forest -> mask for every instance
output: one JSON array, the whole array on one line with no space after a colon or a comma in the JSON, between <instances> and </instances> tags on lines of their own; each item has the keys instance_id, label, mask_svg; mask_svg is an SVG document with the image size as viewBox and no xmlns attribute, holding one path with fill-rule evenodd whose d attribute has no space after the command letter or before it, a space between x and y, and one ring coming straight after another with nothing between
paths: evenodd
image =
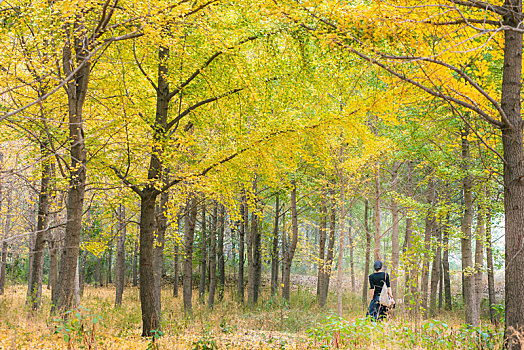
<instances>
[{"instance_id":1,"label":"forest","mask_svg":"<svg viewBox=\"0 0 524 350\"><path fill-rule=\"evenodd\" d=\"M0 349L524 349L524 127L522 109L523 2L515 0L66 0L0 0ZM375 317L371 307L380 303L388 290L395 302L383 319ZM380 261L386 281L382 287L371 282Z\"/></svg>"}]
</instances>

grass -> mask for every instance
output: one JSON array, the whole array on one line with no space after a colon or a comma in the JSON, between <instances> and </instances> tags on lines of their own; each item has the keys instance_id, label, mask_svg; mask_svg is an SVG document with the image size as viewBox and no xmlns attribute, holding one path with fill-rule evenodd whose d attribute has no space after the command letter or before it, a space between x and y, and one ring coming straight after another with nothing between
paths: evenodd
<instances>
[{"instance_id":1,"label":"grass","mask_svg":"<svg viewBox=\"0 0 524 350\"><path fill-rule=\"evenodd\" d=\"M462 349L477 348L501 348L502 332L487 324L478 329L469 329L462 326L459 315L449 312L438 315L438 320L422 322L413 322L399 310L394 319L380 323L371 323L361 317L366 313L358 296L349 294L344 297L343 319L334 315L335 295L330 295L327 309L319 308L314 294L304 289L293 292L289 304L278 297L270 297L266 290L256 306L246 306L234 301L233 290L226 290L224 299L211 310L197 300L197 292L193 293L193 315L185 314L181 296L173 299L171 289L162 290L163 321L162 325L163 336L156 340L141 337L141 313L137 288L129 287L125 289L122 307L114 307L114 289L87 287L82 300L81 307L70 314L66 321L49 315L50 303L50 291L44 290L42 309L34 314L29 314L25 305L26 286L10 286L0 298L0 349L213 349L304 349L337 348L362 349L376 348L391 349L414 348Z\"/></svg>"}]
</instances>

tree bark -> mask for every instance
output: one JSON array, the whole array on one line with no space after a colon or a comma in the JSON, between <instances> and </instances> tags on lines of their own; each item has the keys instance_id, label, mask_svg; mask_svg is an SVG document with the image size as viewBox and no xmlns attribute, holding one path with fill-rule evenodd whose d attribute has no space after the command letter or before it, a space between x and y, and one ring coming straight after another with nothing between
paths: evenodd
<instances>
[{"instance_id":1,"label":"tree bark","mask_svg":"<svg viewBox=\"0 0 524 350\"><path fill-rule=\"evenodd\" d=\"M480 319L482 312L481 307L483 287L483 271L482 273L483 265L483 253L485 237L485 233L484 216L483 210L479 205L477 213L477 226L475 234L475 258L474 256L475 264L474 270L475 290L475 299L478 310L479 316Z\"/></svg>"},{"instance_id":2,"label":"tree bark","mask_svg":"<svg viewBox=\"0 0 524 350\"><path fill-rule=\"evenodd\" d=\"M325 265L325 254L327 235L327 207L325 201L326 200L324 195L322 195L322 202L320 208L320 213L319 236L319 247L318 266L317 289L317 298L319 298L319 304L320 302L320 292L322 288L323 276Z\"/></svg>"},{"instance_id":3,"label":"tree bark","mask_svg":"<svg viewBox=\"0 0 524 350\"><path fill-rule=\"evenodd\" d=\"M137 287L138 285L138 268L137 270L138 254L139 249L138 244L139 246L138 241L135 241L134 250L132 260L132 285L133 287Z\"/></svg>"},{"instance_id":4,"label":"tree bark","mask_svg":"<svg viewBox=\"0 0 524 350\"><path fill-rule=\"evenodd\" d=\"M173 265L174 273L173 280L174 278L173 287L173 297L177 298L178 297L179 289L179 245L177 237L175 236L173 244L174 248L174 258ZM180 228L182 224L182 221L180 217L179 217L177 226L178 234L180 233Z\"/></svg>"},{"instance_id":5,"label":"tree bark","mask_svg":"<svg viewBox=\"0 0 524 350\"><path fill-rule=\"evenodd\" d=\"M58 268L57 254L59 245L56 241L55 239L54 239L49 242L49 275L48 277L49 287L52 291L56 291L57 286Z\"/></svg>"},{"instance_id":6,"label":"tree bark","mask_svg":"<svg viewBox=\"0 0 524 350\"><path fill-rule=\"evenodd\" d=\"M117 252L116 265L115 281L116 286L115 297L115 306L121 306L125 282L125 243L126 235L125 212L125 207L120 203L118 210L117 218L118 220Z\"/></svg>"},{"instance_id":7,"label":"tree bark","mask_svg":"<svg viewBox=\"0 0 524 350\"><path fill-rule=\"evenodd\" d=\"M429 179L427 199L428 208L425 221L424 246L423 262L421 280L421 306L424 311L424 318L428 319L428 289L430 260L431 242L431 238L435 229L435 218L433 210L436 195L435 192L435 186L433 178Z\"/></svg>"},{"instance_id":8,"label":"tree bark","mask_svg":"<svg viewBox=\"0 0 524 350\"><path fill-rule=\"evenodd\" d=\"M239 234L239 260L238 283L238 297L243 304L244 300L244 258L245 254L244 250L245 246L245 241L246 227L248 227L248 219L247 206L246 201L243 195L240 205L240 210L241 220Z\"/></svg>"},{"instance_id":9,"label":"tree bark","mask_svg":"<svg viewBox=\"0 0 524 350\"><path fill-rule=\"evenodd\" d=\"M352 225L351 216L350 218L348 232L349 254L350 252L350 265L351 285L351 289L352 293L356 293L355 269L354 268L354 248L352 232Z\"/></svg>"},{"instance_id":10,"label":"tree bark","mask_svg":"<svg viewBox=\"0 0 524 350\"><path fill-rule=\"evenodd\" d=\"M466 174L462 180L464 201L464 212L461 224L462 237L461 241L462 261L462 269L464 284L463 283L465 306L465 322L475 327L479 325L479 316L475 298L474 277L472 273L473 265L471 242L471 227L473 216L472 179L469 170L470 154L468 137L469 131L467 125L462 133L462 140L461 144L462 150L462 169Z\"/></svg>"},{"instance_id":11,"label":"tree bark","mask_svg":"<svg viewBox=\"0 0 524 350\"><path fill-rule=\"evenodd\" d=\"M32 261L31 276L29 277L28 296L28 303L33 311L39 309L41 301L43 272L44 253L45 245L48 234L49 197L49 187L51 172L51 162L47 159L49 156L47 149L47 143L41 144L41 152L44 160L42 165L40 189L38 203L38 216L36 228L36 235L32 255Z\"/></svg>"},{"instance_id":12,"label":"tree bark","mask_svg":"<svg viewBox=\"0 0 524 350\"><path fill-rule=\"evenodd\" d=\"M107 262L108 266L107 268L106 285L107 286L112 283L112 265L113 245L113 240L111 240L108 245L108 258Z\"/></svg>"},{"instance_id":13,"label":"tree bark","mask_svg":"<svg viewBox=\"0 0 524 350\"><path fill-rule=\"evenodd\" d=\"M488 286L489 310L490 314L490 318L491 322L498 326L499 319L496 316L494 306L496 303L495 295L494 278L494 269L492 249L491 219L491 210L488 206L486 216L486 252L487 264Z\"/></svg>"},{"instance_id":14,"label":"tree bark","mask_svg":"<svg viewBox=\"0 0 524 350\"><path fill-rule=\"evenodd\" d=\"M184 308L188 313L192 313L192 262L194 234L195 230L197 212L198 210L196 200L196 198L193 194L190 199L187 207L189 210L185 217L184 230L184 245L183 286L183 298Z\"/></svg>"},{"instance_id":15,"label":"tree bark","mask_svg":"<svg viewBox=\"0 0 524 350\"><path fill-rule=\"evenodd\" d=\"M224 249L224 236L226 220L225 209L223 205L220 205L219 212L219 224L217 248L218 272L218 291L217 300L218 302L222 301L224 295L225 281L225 272ZM254 248L255 255L254 259L255 263L255 297L254 301L257 302L261 276L260 275L261 262L260 255L260 235L257 229L255 237L255 250Z\"/></svg>"},{"instance_id":16,"label":"tree bark","mask_svg":"<svg viewBox=\"0 0 524 350\"><path fill-rule=\"evenodd\" d=\"M326 258L325 265L323 273L322 280L320 295L320 306L324 306L326 304L328 295L330 278L332 270L332 266L334 254L334 248L336 224L336 206L335 199L333 191L330 191L330 198L331 196L330 205L330 228Z\"/></svg>"},{"instance_id":17,"label":"tree bark","mask_svg":"<svg viewBox=\"0 0 524 350\"><path fill-rule=\"evenodd\" d=\"M218 225L218 203L215 202L214 207L214 212L213 216L212 229L210 233L209 258L209 272L210 280L209 287L208 304L208 308L212 309L214 306L215 293L217 284L216 271L216 240Z\"/></svg>"},{"instance_id":18,"label":"tree bark","mask_svg":"<svg viewBox=\"0 0 524 350\"><path fill-rule=\"evenodd\" d=\"M205 198L202 205L201 230L201 255L200 274L199 295L199 299L202 304L205 304L205 298L206 276L207 269L206 265L208 257L207 256L207 247L208 241L207 243L206 226L206 211Z\"/></svg>"},{"instance_id":19,"label":"tree bark","mask_svg":"<svg viewBox=\"0 0 524 350\"><path fill-rule=\"evenodd\" d=\"M289 302L290 294L290 284L291 266L292 262L295 252L298 241L298 226L297 209L296 188L296 184L294 179L291 183L292 187L290 199L290 206L292 218L292 235L290 239L290 243L288 248L285 252L283 262L284 267L283 280L283 287L282 292L283 298Z\"/></svg>"},{"instance_id":20,"label":"tree bark","mask_svg":"<svg viewBox=\"0 0 524 350\"><path fill-rule=\"evenodd\" d=\"M278 288L278 276L279 254L278 248L279 238L279 230L278 232L279 224L279 214L280 216L279 197L277 193L275 201L275 217L274 224L272 245L271 256L271 295L273 296L277 294Z\"/></svg>"},{"instance_id":21,"label":"tree bark","mask_svg":"<svg viewBox=\"0 0 524 350\"><path fill-rule=\"evenodd\" d=\"M443 263L442 261L443 274L445 306L444 306L446 310L451 311L452 309L451 286L449 269L449 227L446 226L444 230L443 241L443 248L442 246L443 252L442 257ZM448 222L449 217L445 220Z\"/></svg>"},{"instance_id":22,"label":"tree bark","mask_svg":"<svg viewBox=\"0 0 524 350\"><path fill-rule=\"evenodd\" d=\"M5 222L1 253L0 256L0 295L3 295L5 291L6 280L7 274L7 262L8 244L7 240L9 233L11 229L12 211L12 188L9 187L7 191L7 210Z\"/></svg>"},{"instance_id":23,"label":"tree bark","mask_svg":"<svg viewBox=\"0 0 524 350\"><path fill-rule=\"evenodd\" d=\"M160 194L160 200L157 207L156 222L157 233L156 242L154 249L154 270L155 282L156 300L158 304L158 309L161 314L162 309L161 296L162 284L163 268L164 256L165 236L168 226L168 219L166 214L169 197L169 191L165 191ZM164 179L166 184L170 179Z\"/></svg>"},{"instance_id":24,"label":"tree bark","mask_svg":"<svg viewBox=\"0 0 524 350\"><path fill-rule=\"evenodd\" d=\"M370 260L371 242L371 235L369 231L368 218L369 204L367 199L365 199L364 204L364 227L366 239L365 258L364 273L363 280L362 295L362 299L364 306L367 306L368 293L368 289L369 285L368 280Z\"/></svg>"},{"instance_id":25,"label":"tree bark","mask_svg":"<svg viewBox=\"0 0 524 350\"><path fill-rule=\"evenodd\" d=\"M374 186L374 240L375 245L374 249L374 260L381 260L380 248L381 236L380 199L380 170L378 162L376 165L375 183L374 181L375 188Z\"/></svg>"},{"instance_id":26,"label":"tree bark","mask_svg":"<svg viewBox=\"0 0 524 350\"><path fill-rule=\"evenodd\" d=\"M344 248L345 230L345 218L346 214L345 205L345 181L343 175L340 175L339 178L341 183L340 196L340 219L339 229L340 231L339 236L338 259L337 263L338 267L337 274L337 312L340 317L342 317L342 311L343 307L342 300L342 289L343 267Z\"/></svg>"},{"instance_id":27,"label":"tree bark","mask_svg":"<svg viewBox=\"0 0 524 350\"><path fill-rule=\"evenodd\" d=\"M435 230L436 245L434 249L434 258L432 264L431 278L430 285L430 314L433 318L437 313L437 290L440 279L441 271L440 266L441 268L441 228L437 227Z\"/></svg>"},{"instance_id":28,"label":"tree bark","mask_svg":"<svg viewBox=\"0 0 524 350\"><path fill-rule=\"evenodd\" d=\"M405 237L403 247L406 274L405 277L405 281L404 298L405 304L413 304L415 300L414 299L415 294L411 292L416 292L417 279L414 278L415 268L414 262L412 258L413 254L412 249L413 244L412 241L412 226L413 220L410 214L410 209L406 207L406 214ZM409 199L412 196L413 190L413 161L407 161L406 168L406 194Z\"/></svg>"},{"instance_id":29,"label":"tree bark","mask_svg":"<svg viewBox=\"0 0 524 350\"><path fill-rule=\"evenodd\" d=\"M391 270L390 275L391 281L391 286L393 294L396 298L398 291L397 292L398 279L399 251L400 250L399 243L399 217L398 204L395 199L395 197L397 190L398 175L398 171L400 167L400 162L395 162L392 168L391 191L392 192L391 199L392 228L392 232L391 239L392 243L391 264Z\"/></svg>"}]
</instances>

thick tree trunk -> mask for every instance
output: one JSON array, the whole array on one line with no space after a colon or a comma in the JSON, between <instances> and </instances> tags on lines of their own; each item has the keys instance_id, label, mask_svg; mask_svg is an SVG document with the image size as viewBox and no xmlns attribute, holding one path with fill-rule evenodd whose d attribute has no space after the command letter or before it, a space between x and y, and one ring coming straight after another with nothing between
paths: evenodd
<instances>
[{"instance_id":1,"label":"thick tree trunk","mask_svg":"<svg viewBox=\"0 0 524 350\"><path fill-rule=\"evenodd\" d=\"M160 330L160 318L161 314L158 306L153 265L154 261L154 237L156 193L154 189L149 189L142 192L141 201L140 226L139 265L139 290L142 313L142 318L143 328L142 336L146 337L152 335L151 330Z\"/></svg>"},{"instance_id":2,"label":"thick tree trunk","mask_svg":"<svg viewBox=\"0 0 524 350\"><path fill-rule=\"evenodd\" d=\"M479 318L482 313L481 306L483 287L483 254L485 238L485 231L483 210L479 205L477 213L477 227L475 233L475 267L474 272L476 305L479 313Z\"/></svg>"},{"instance_id":3,"label":"thick tree trunk","mask_svg":"<svg viewBox=\"0 0 524 350\"><path fill-rule=\"evenodd\" d=\"M273 296L277 294L278 288L278 276L279 254L278 248L279 238L279 230L278 232L279 224L279 214L280 216L279 197L277 193L275 203L275 217L274 224L272 245L271 254L271 295Z\"/></svg>"},{"instance_id":4,"label":"thick tree trunk","mask_svg":"<svg viewBox=\"0 0 524 350\"><path fill-rule=\"evenodd\" d=\"M375 245L374 249L374 260L381 260L380 248L381 236L380 199L380 169L378 163L376 165L375 183L374 181L375 188L374 186L374 240Z\"/></svg>"},{"instance_id":5,"label":"thick tree trunk","mask_svg":"<svg viewBox=\"0 0 524 350\"><path fill-rule=\"evenodd\" d=\"M398 175L398 171L400 167L400 162L395 162L392 167L391 192L392 190L391 203L392 225L392 232L391 239L392 243L391 264L391 270L390 274L391 282L391 286L394 297L396 297L398 292L397 290L398 280L399 252L399 215L398 204L395 199L397 189Z\"/></svg>"},{"instance_id":6,"label":"thick tree trunk","mask_svg":"<svg viewBox=\"0 0 524 350\"><path fill-rule=\"evenodd\" d=\"M490 321L496 325L498 325L499 320L496 316L494 306L496 303L495 297L494 276L494 269L492 249L491 218L491 209L487 207L486 220L486 252L487 264L488 286L489 309L490 315Z\"/></svg>"},{"instance_id":7,"label":"thick tree trunk","mask_svg":"<svg viewBox=\"0 0 524 350\"><path fill-rule=\"evenodd\" d=\"M132 284L133 288L138 286L138 267L137 269L138 256L139 246L138 241L135 241L134 249L133 253L132 262Z\"/></svg>"},{"instance_id":8,"label":"thick tree trunk","mask_svg":"<svg viewBox=\"0 0 524 350\"><path fill-rule=\"evenodd\" d=\"M69 178L69 186L67 194L66 213L66 224L63 250L61 254L57 290L52 306L52 312L56 308L63 313L72 308L74 300L76 269L78 263L79 249L82 227L83 206L86 180L86 167L87 161L83 125L83 108L87 91L91 67L91 63L86 63L74 74L72 79L67 83L68 109L69 122L70 156L71 160ZM63 68L65 75L70 76L74 70L73 63L76 59L82 59L87 49L84 40L75 39L74 49L71 37L68 41L63 50ZM79 24L75 22L74 27L79 28Z\"/></svg>"},{"instance_id":9,"label":"thick tree trunk","mask_svg":"<svg viewBox=\"0 0 524 350\"><path fill-rule=\"evenodd\" d=\"M520 349L524 344L523 338L513 334L523 331L524 323L524 303L522 303L522 291L524 287L524 279L520 278L524 273L524 212L522 203L524 203L524 188L523 184L524 164L523 126L521 111L521 81L522 67L523 33L518 31L506 30L504 38L504 58L501 97L501 107L511 125L505 125L502 129L502 141L504 153L504 199L505 221L505 284L506 336L508 340L508 349ZM522 20L522 1L506 0L503 6L506 11L503 24L513 28L519 27Z\"/></svg>"},{"instance_id":10,"label":"thick tree trunk","mask_svg":"<svg viewBox=\"0 0 524 350\"><path fill-rule=\"evenodd\" d=\"M117 249L116 267L115 278L116 286L115 299L115 306L121 306L125 282L125 243L126 235L125 212L125 208L121 203L118 209L118 213L117 217L118 221Z\"/></svg>"},{"instance_id":11,"label":"thick tree trunk","mask_svg":"<svg viewBox=\"0 0 524 350\"><path fill-rule=\"evenodd\" d=\"M464 201L464 212L461 225L462 236L461 243L462 259L463 283L465 306L465 322L475 327L479 325L479 316L476 302L475 293L474 275L472 274L473 262L471 242L471 227L473 216L472 179L469 170L470 154L468 137L469 132L467 127L462 133L462 166L463 170L466 174L462 180Z\"/></svg>"},{"instance_id":12,"label":"thick tree trunk","mask_svg":"<svg viewBox=\"0 0 524 350\"><path fill-rule=\"evenodd\" d=\"M200 274L199 295L199 299L201 303L205 304L205 295L206 279L207 265L206 267L208 257L207 256L207 249L208 239L206 233L206 211L205 198L202 205L201 230L201 253Z\"/></svg>"},{"instance_id":13,"label":"thick tree trunk","mask_svg":"<svg viewBox=\"0 0 524 350\"><path fill-rule=\"evenodd\" d=\"M365 255L364 274L363 278L362 297L363 305L367 306L368 295L368 291L369 285L368 280L370 260L371 242L371 235L369 231L368 218L369 205L367 199L365 199L364 204L364 227L366 239Z\"/></svg>"},{"instance_id":14,"label":"thick tree trunk","mask_svg":"<svg viewBox=\"0 0 524 350\"><path fill-rule=\"evenodd\" d=\"M322 288L323 276L325 265L325 252L327 236L327 207L325 203L325 196L322 196L322 202L320 208L320 213L319 236L319 247L318 266L317 289L317 298L319 298L319 304L320 302L320 292Z\"/></svg>"},{"instance_id":15,"label":"thick tree trunk","mask_svg":"<svg viewBox=\"0 0 524 350\"><path fill-rule=\"evenodd\" d=\"M332 191L330 194L331 199L330 208L330 228L327 251L326 255L325 266L323 270L322 282L321 286L320 297L320 304L322 307L326 304L328 295L330 278L332 270L332 266L334 254L334 247L336 228L336 206L334 194Z\"/></svg>"},{"instance_id":16,"label":"thick tree trunk","mask_svg":"<svg viewBox=\"0 0 524 350\"><path fill-rule=\"evenodd\" d=\"M240 205L240 211L241 219L239 234L239 261L238 282L237 291L239 300L243 303L244 301L244 261L245 251L244 253L245 241L246 227L248 227L248 220L247 205L245 202L245 198L243 195Z\"/></svg>"},{"instance_id":17,"label":"thick tree trunk","mask_svg":"<svg viewBox=\"0 0 524 350\"><path fill-rule=\"evenodd\" d=\"M217 284L216 271L216 239L218 227L218 203L215 202L214 209L212 227L210 234L209 257L209 272L210 280L209 287L208 304L208 308L212 309L214 306L215 293Z\"/></svg>"},{"instance_id":18,"label":"thick tree trunk","mask_svg":"<svg viewBox=\"0 0 524 350\"><path fill-rule=\"evenodd\" d=\"M421 280L421 306L424 311L424 318L428 319L428 292L429 272L430 264L431 238L435 229L435 218L433 210L435 202L435 188L434 181L432 178L429 180L427 198L428 210L426 216L425 222L424 245L424 249Z\"/></svg>"},{"instance_id":19,"label":"thick tree trunk","mask_svg":"<svg viewBox=\"0 0 524 350\"><path fill-rule=\"evenodd\" d=\"M185 217L184 230L184 245L183 286L183 298L184 308L188 313L192 313L192 263L194 234L195 230L196 220L198 210L195 196L191 196L187 207L189 210Z\"/></svg>"},{"instance_id":20,"label":"thick tree trunk","mask_svg":"<svg viewBox=\"0 0 524 350\"><path fill-rule=\"evenodd\" d=\"M437 244L434 250L434 258L432 264L431 278L430 285L430 314L432 317L436 315L437 311L437 290L440 279L441 271L440 266L441 268L441 228L437 227L435 230L435 236Z\"/></svg>"},{"instance_id":21,"label":"thick tree trunk","mask_svg":"<svg viewBox=\"0 0 524 350\"><path fill-rule=\"evenodd\" d=\"M220 205L219 212L219 224L217 248L218 272L218 291L217 300L218 302L222 301L224 295L225 281L225 272L224 249L224 236L226 221L225 209L223 205ZM257 230L255 237L254 251L255 255L254 259L255 263L255 297L254 301L257 302L261 276L260 275L261 260L260 259L260 235Z\"/></svg>"},{"instance_id":22,"label":"thick tree trunk","mask_svg":"<svg viewBox=\"0 0 524 350\"><path fill-rule=\"evenodd\" d=\"M164 256L165 236L168 225L168 219L166 214L169 197L169 191L164 191L160 196L160 200L157 206L156 221L157 234L155 239L156 243L154 249L154 267L155 285L156 301L159 305L157 307L161 315L162 308L161 297L163 269Z\"/></svg>"},{"instance_id":23,"label":"thick tree trunk","mask_svg":"<svg viewBox=\"0 0 524 350\"><path fill-rule=\"evenodd\" d=\"M295 180L292 180L291 185L293 186L291 191L290 202L290 206L292 218L292 235L290 238L290 243L288 248L285 252L283 262L284 267L283 280L283 287L282 292L283 298L289 302L290 294L290 283L291 267L292 261L294 257L295 252L298 241L298 225L297 210L296 187Z\"/></svg>"},{"instance_id":24,"label":"thick tree trunk","mask_svg":"<svg viewBox=\"0 0 524 350\"><path fill-rule=\"evenodd\" d=\"M41 151L44 158L44 162L41 170L42 174L38 204L38 216L36 228L36 235L32 255L32 261L31 276L29 277L28 296L28 303L32 310L37 310L40 306L42 291L43 268L45 244L48 234L49 193L49 187L51 171L51 166L50 161L46 158L49 156L46 148L48 144L42 144Z\"/></svg>"}]
</instances>

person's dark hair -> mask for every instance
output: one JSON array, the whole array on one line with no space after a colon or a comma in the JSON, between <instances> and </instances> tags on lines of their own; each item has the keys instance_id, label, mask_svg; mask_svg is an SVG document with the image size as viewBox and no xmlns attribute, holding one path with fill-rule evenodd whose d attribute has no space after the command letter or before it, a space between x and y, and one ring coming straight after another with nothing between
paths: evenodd
<instances>
[{"instance_id":1,"label":"person's dark hair","mask_svg":"<svg viewBox=\"0 0 524 350\"><path fill-rule=\"evenodd\" d=\"M374 262L374 270L377 271L381 269L383 265L381 261L378 260Z\"/></svg>"}]
</instances>

